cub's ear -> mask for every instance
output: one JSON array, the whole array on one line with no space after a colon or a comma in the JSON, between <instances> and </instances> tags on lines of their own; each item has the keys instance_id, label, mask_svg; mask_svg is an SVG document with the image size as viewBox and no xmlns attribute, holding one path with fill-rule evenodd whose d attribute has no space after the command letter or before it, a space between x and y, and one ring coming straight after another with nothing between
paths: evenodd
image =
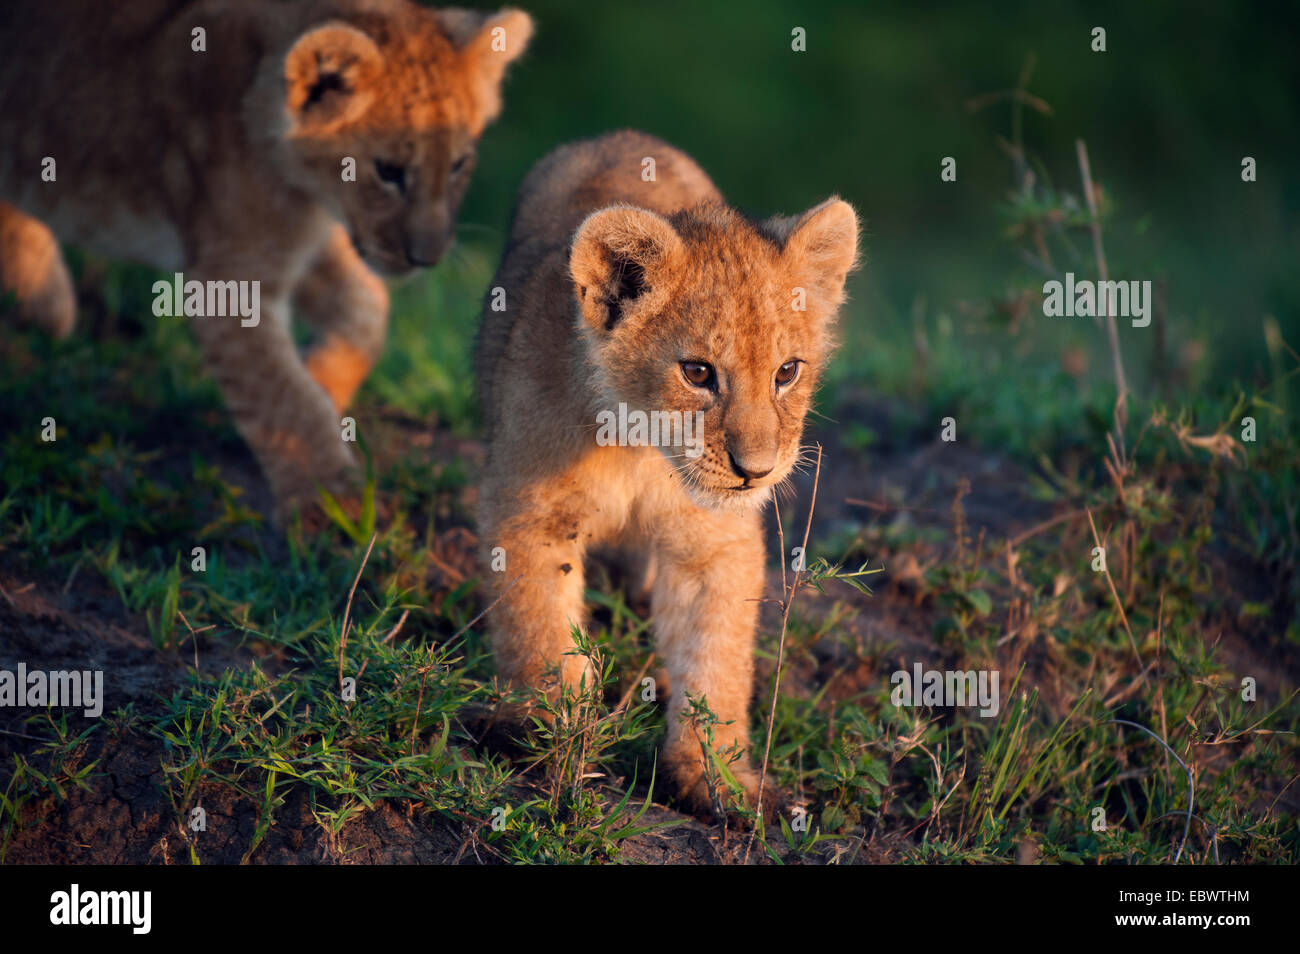
<instances>
[{"instance_id":1,"label":"cub's ear","mask_svg":"<svg viewBox=\"0 0 1300 954\"><path fill-rule=\"evenodd\" d=\"M848 274L857 263L858 223L857 215L848 203L835 196L795 218L773 221L770 226L775 233L785 235L783 254L796 281L816 296L824 309L831 311L844 301L844 285Z\"/></svg>"},{"instance_id":2,"label":"cub's ear","mask_svg":"<svg viewBox=\"0 0 1300 954\"><path fill-rule=\"evenodd\" d=\"M375 98L372 81L382 63L382 54L373 40L360 30L339 21L331 21L311 29L300 36L287 53L285 61L285 76L287 87L286 105L296 131L324 132L361 116Z\"/></svg>"},{"instance_id":3,"label":"cub's ear","mask_svg":"<svg viewBox=\"0 0 1300 954\"><path fill-rule=\"evenodd\" d=\"M444 8L431 11L454 46L459 50L469 72L479 110L478 118L480 127L492 121L501 111L500 86L507 66L524 52L533 32L533 24L529 15L515 8L505 8L495 14L456 8Z\"/></svg>"},{"instance_id":4,"label":"cub's ear","mask_svg":"<svg viewBox=\"0 0 1300 954\"><path fill-rule=\"evenodd\" d=\"M681 238L667 220L653 212L629 206L614 206L592 213L576 231L570 253L570 273L575 284L575 293L585 319L597 331L610 332L633 309L655 311L664 307L674 288L686 252Z\"/></svg>"}]
</instances>

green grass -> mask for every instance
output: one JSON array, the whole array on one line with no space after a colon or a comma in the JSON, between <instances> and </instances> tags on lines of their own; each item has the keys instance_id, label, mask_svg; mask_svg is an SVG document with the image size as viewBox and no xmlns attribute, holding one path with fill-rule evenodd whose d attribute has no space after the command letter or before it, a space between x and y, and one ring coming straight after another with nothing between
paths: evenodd
<instances>
[{"instance_id":1,"label":"green grass","mask_svg":"<svg viewBox=\"0 0 1300 954\"><path fill-rule=\"evenodd\" d=\"M1183 758L1195 762L1195 818L1185 860L1294 861L1299 844L1296 818L1278 814L1274 802L1293 774L1298 710L1294 693L1275 703L1243 702L1241 678L1260 671L1233 669L1212 646L1223 612L1255 612L1215 578L1214 491L1164 493L1155 474L1126 489L1146 503L1130 509L1137 557L1124 615L1137 637L1144 678L1134 692L1124 691L1139 668L1103 575L1090 570L1086 521L1078 532L1048 535L1019 547L1014 584L998 551L981 556L969 547L928 568L918 586L918 601L934 610L934 639L954 668L987 668L1007 637L1048 654L1033 666L1058 697L1048 706L1020 675L1017 687L1003 693L1004 710L996 720L894 708L886 685L828 713L818 700L783 700L778 709L776 756L786 785L814 791L830 806L821 820L841 833L880 813L882 784L893 810L924 836L916 860L1006 860L1029 841L1047 861L1161 863L1177 857L1189 801L1186 773L1167 758L1161 742L1117 723L1117 719L1148 727ZM923 547L915 534L886 526L868 528L842 545L842 556L895 554ZM1105 490L1091 490L1087 501L1102 524L1123 516ZM1099 808L1108 824L1102 832L1090 827ZM1294 625L1274 642L1296 638ZM795 629L796 637L811 640L818 634ZM1069 588L1055 585L1061 575L1071 578ZM1014 621L1003 614L1015 603Z\"/></svg>"}]
</instances>

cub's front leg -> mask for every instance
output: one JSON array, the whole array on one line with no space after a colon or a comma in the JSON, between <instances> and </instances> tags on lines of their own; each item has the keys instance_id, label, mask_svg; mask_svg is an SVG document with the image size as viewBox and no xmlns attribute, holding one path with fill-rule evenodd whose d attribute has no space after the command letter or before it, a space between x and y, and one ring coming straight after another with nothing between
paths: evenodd
<instances>
[{"instance_id":1,"label":"cub's front leg","mask_svg":"<svg viewBox=\"0 0 1300 954\"><path fill-rule=\"evenodd\" d=\"M290 331L287 288L279 280L260 280L256 294L257 314L251 317L206 315L190 317L209 374L215 379L240 433L254 452L275 496L277 518L282 520L294 510L315 504L321 487L337 497L350 495L357 486L357 467L332 401L304 366ZM186 269L185 281L246 281L249 271L207 264Z\"/></svg>"},{"instance_id":2,"label":"cub's front leg","mask_svg":"<svg viewBox=\"0 0 1300 954\"><path fill-rule=\"evenodd\" d=\"M585 656L574 654L573 626L585 629L582 514L583 502L556 503L535 499L535 493L488 483L481 490L480 534L491 600L500 600L488 615L497 670L512 686L541 689L554 701L560 688L549 675L558 669L562 682L576 693L583 680L592 688L595 674Z\"/></svg>"},{"instance_id":3,"label":"cub's front leg","mask_svg":"<svg viewBox=\"0 0 1300 954\"><path fill-rule=\"evenodd\" d=\"M764 574L761 526L758 513L718 514L694 510L667 523L655 540L657 571L652 593L653 626L660 653L665 657L672 692L664 759L681 799L697 812L710 813L713 804L706 779L705 728L682 717L690 712L687 694L704 700L718 721L713 730L713 749L721 754L735 745L742 755L728 767L743 788L747 806L756 807L759 779L749 760L748 710L752 692L755 634ZM769 780L764 796L765 810L776 804L776 793ZM719 793L727 804L726 784L718 781Z\"/></svg>"},{"instance_id":4,"label":"cub's front leg","mask_svg":"<svg viewBox=\"0 0 1300 954\"><path fill-rule=\"evenodd\" d=\"M343 226L335 226L319 255L293 290L292 303L295 313L314 329L317 338L306 358L307 371L329 396L340 413L348 406L356 392L382 353L388 324L389 296L384 282L367 267L356 252Z\"/></svg>"}]
</instances>

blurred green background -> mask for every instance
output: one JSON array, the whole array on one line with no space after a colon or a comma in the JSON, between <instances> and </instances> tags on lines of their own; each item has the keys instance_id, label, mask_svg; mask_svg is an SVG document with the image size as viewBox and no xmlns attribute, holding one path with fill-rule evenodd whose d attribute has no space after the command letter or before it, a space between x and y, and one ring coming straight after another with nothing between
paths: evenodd
<instances>
[{"instance_id":1,"label":"blurred green background","mask_svg":"<svg viewBox=\"0 0 1300 954\"><path fill-rule=\"evenodd\" d=\"M1061 191L1082 194L1073 141L1087 141L1094 177L1109 198L1104 240L1113 277L1167 282L1169 321L1164 349L1180 392L1277 378L1281 351L1265 346L1265 316L1274 316L1288 344L1298 341L1300 243L1300 67L1296 57L1300 8L1295 3L1080 3L918 4L906 2L714 3L670 0L653 5L523 2L538 27L529 51L507 79L505 112L482 143L479 171L463 210L460 255L442 267L481 294L496 263L517 186L529 166L557 144L620 127L643 128L687 150L706 168L733 204L756 215L799 211L836 192L851 200L864 216L865 267L853 280L845 339L833 378L889 391L908 390L909 353L920 333L936 354L937 379L970 374L969 389L1013 371L1072 389L1110 386L1104 334L1088 319L1047 319L1035 301L1017 349L991 336L978 303L1045 280L1026 266L1004 234L1012 168L997 139L1011 136L1010 103L969 110L971 98L1014 87L1029 56L1036 64L1027 89L1051 105L1051 116L1025 110L1023 141L1038 170ZM476 306L430 299L420 283L399 291L399 312L441 307L398 335L435 334L442 348L469 351L461 336L430 324L476 322ZM1155 334L1122 321L1121 338L1135 397L1149 393ZM1082 350L1088 371L1068 379L1057 374L1066 349ZM957 159L957 182L939 180L944 156ZM1257 160L1257 182L1241 181L1242 157ZM791 51L791 29L807 30L807 52ZM1090 49L1095 25L1106 28L1106 53ZM469 380L442 383L469 401ZM390 352L388 371L398 376L407 359ZM1081 231L1074 242L1090 261L1090 242ZM944 372L944 352L960 365ZM1087 260L1076 276L1095 277Z\"/></svg>"}]
</instances>

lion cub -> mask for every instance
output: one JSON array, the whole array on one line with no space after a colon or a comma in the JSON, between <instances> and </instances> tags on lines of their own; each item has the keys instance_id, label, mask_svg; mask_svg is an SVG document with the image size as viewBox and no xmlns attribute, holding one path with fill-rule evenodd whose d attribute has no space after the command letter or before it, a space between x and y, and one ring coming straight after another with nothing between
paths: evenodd
<instances>
[{"instance_id":1,"label":"lion cub","mask_svg":"<svg viewBox=\"0 0 1300 954\"><path fill-rule=\"evenodd\" d=\"M756 620L765 577L760 510L799 460L801 427L832 349L830 329L856 259L858 222L852 207L835 197L796 217L753 222L727 207L709 177L685 154L646 134L622 132L562 147L535 165L521 187L507 250L483 317L477 367L488 432L488 452L481 494L481 541L499 604L489 615L499 671L513 683L543 688L548 669L575 687L588 672L586 658L572 653L571 625L584 625L583 555L599 543L640 548L654 568L651 598L656 646L667 667L672 695L664 757L680 797L698 812L710 807L699 738L678 716L688 708L687 695L703 696L719 720L714 747L747 749ZM744 758L732 767L751 804L757 792L757 773Z\"/></svg>"},{"instance_id":2,"label":"lion cub","mask_svg":"<svg viewBox=\"0 0 1300 954\"><path fill-rule=\"evenodd\" d=\"M371 269L393 275L436 263L451 242L458 207L470 179L479 135L502 108L499 89L507 64L522 53L533 29L528 15L513 9L490 15L458 9L428 10L406 0L203 0L191 4L172 0L42 0L6 9L0 36L0 268L0 292L13 291L19 315L61 335L72 329L75 297L57 240L86 244L109 256L142 261L170 273L155 289L155 315L189 315L207 366L272 486L280 513L316 499L316 485L345 493L355 472L353 456L341 437L340 415L383 349L389 304L386 286ZM289 324L290 307L317 332L313 349L300 360Z\"/></svg>"}]
</instances>

